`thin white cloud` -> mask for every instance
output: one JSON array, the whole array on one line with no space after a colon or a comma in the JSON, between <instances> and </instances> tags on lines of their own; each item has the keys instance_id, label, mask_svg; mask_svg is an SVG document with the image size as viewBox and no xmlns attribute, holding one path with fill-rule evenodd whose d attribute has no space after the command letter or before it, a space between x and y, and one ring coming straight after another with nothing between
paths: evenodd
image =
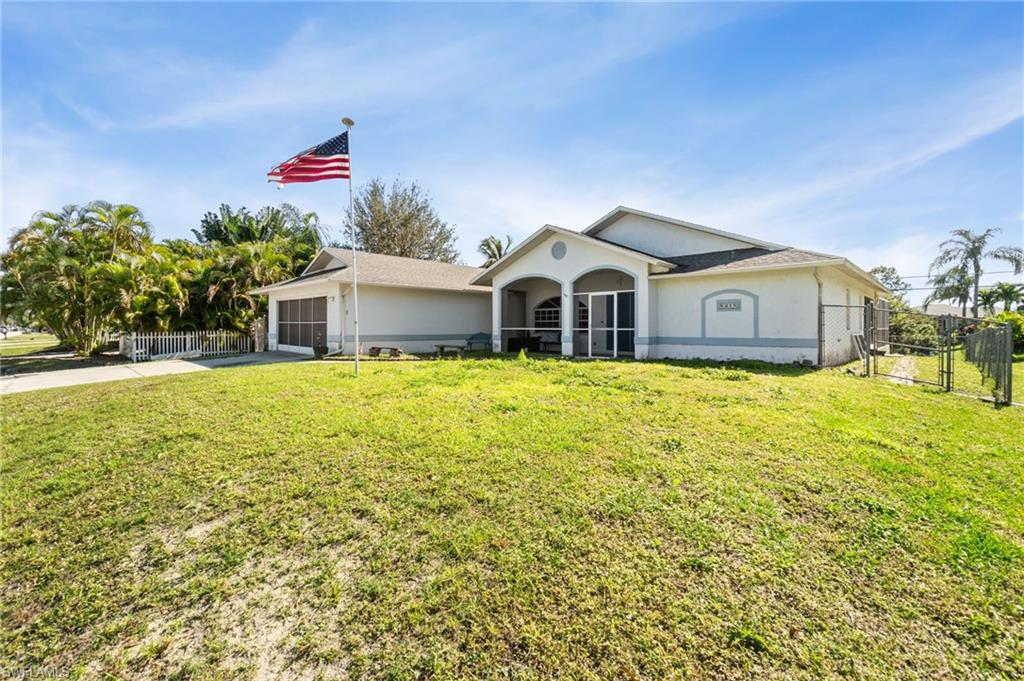
<instances>
[{"instance_id":1,"label":"thin white cloud","mask_svg":"<svg viewBox=\"0 0 1024 681\"><path fill-rule=\"evenodd\" d=\"M513 25L488 24L468 31L460 24L417 25L409 20L378 29L373 26L339 41L335 28L309 20L278 47L252 53L260 62L251 67L183 53L173 48L126 49L109 45L81 45L83 63L91 72L126 83L139 95L126 104L118 126L144 129L187 128L316 110L358 111L362 114L415 118L431 101L505 111L561 106L578 94L583 87L618 66L715 29L753 13L764 13L760 8L689 6L645 7L643 12L615 6L603 7L595 17L592 8L547 6L530 9L529 20L513 19ZM87 122L96 120L87 107L75 105Z\"/></svg>"}]
</instances>

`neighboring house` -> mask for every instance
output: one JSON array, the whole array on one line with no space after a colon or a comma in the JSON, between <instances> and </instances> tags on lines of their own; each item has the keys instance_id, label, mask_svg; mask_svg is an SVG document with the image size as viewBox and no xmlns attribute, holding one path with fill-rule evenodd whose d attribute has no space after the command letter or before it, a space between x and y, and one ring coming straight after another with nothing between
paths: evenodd
<instances>
[{"instance_id":1,"label":"neighboring house","mask_svg":"<svg viewBox=\"0 0 1024 681\"><path fill-rule=\"evenodd\" d=\"M759 359L782 363L838 364L856 356L853 336L863 331L863 304L889 294L881 283L843 257L793 248L619 206L580 233L548 224L486 269L365 253L358 255L360 338L364 351L374 345L395 345L411 352L433 352L435 342L460 341L490 328L493 350L544 352L581 357ZM252 292L270 296L268 348L308 353L321 337L329 349L352 353L351 251L329 248L322 250L300 277ZM822 325L820 304L850 305L835 325Z\"/></svg>"},{"instance_id":2,"label":"neighboring house","mask_svg":"<svg viewBox=\"0 0 1024 681\"><path fill-rule=\"evenodd\" d=\"M472 334L486 333L490 325L490 287L471 284L471 280L484 271L480 268L369 253L357 252L360 343L364 352L371 346L399 346L410 352L432 352L436 343L463 341ZM268 297L268 349L311 354L314 344L351 354L354 345L351 249L324 248L299 277L252 291Z\"/></svg>"},{"instance_id":3,"label":"neighboring house","mask_svg":"<svg viewBox=\"0 0 1024 681\"><path fill-rule=\"evenodd\" d=\"M493 350L506 351L524 347L586 357L761 359L773 362L839 363L854 355L852 335L861 332L863 316L847 314L846 328L820 332L820 303L859 306L889 294L882 284L845 258L789 247L620 206L579 233L547 224L471 281L475 284L492 286L491 322Z\"/></svg>"},{"instance_id":4,"label":"neighboring house","mask_svg":"<svg viewBox=\"0 0 1024 681\"><path fill-rule=\"evenodd\" d=\"M963 309L959 306L941 303L929 303L931 304L919 306L915 309L920 312L930 315L937 316L952 316L959 317L963 316ZM971 308L968 304L968 310Z\"/></svg>"}]
</instances>

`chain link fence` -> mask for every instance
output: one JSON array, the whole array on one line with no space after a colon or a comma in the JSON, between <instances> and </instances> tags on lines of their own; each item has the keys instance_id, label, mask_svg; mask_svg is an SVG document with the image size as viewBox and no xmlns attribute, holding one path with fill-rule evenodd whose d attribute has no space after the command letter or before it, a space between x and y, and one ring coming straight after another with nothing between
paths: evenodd
<instances>
[{"instance_id":1,"label":"chain link fence","mask_svg":"<svg viewBox=\"0 0 1024 681\"><path fill-rule=\"evenodd\" d=\"M963 337L963 353L966 360L975 365L981 374L983 383L990 381L995 392L1002 395L1006 403L1012 402L1013 386L1012 356L1013 352L1013 330L1010 323L980 328L975 332Z\"/></svg>"},{"instance_id":2,"label":"chain link fence","mask_svg":"<svg viewBox=\"0 0 1024 681\"><path fill-rule=\"evenodd\" d=\"M948 315L936 316L910 309L891 309L885 301L876 301L862 306L821 304L819 314L819 364L823 366L851 365L850 369L862 375L874 376L905 384L923 384L947 391L952 391L993 399L999 403L1012 403L1013 387L1012 375L1013 347L1012 327L1008 324L986 326L978 319Z\"/></svg>"}]
</instances>

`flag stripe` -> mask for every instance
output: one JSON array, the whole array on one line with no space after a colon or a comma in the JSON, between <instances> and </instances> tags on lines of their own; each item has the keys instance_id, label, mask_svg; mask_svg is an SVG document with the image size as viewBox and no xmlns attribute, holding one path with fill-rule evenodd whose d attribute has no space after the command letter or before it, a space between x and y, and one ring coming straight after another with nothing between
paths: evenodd
<instances>
[{"instance_id":1,"label":"flag stripe","mask_svg":"<svg viewBox=\"0 0 1024 681\"><path fill-rule=\"evenodd\" d=\"M348 177L350 173L346 170L334 170L330 171L317 173L304 172L296 173L272 173L267 176L274 179L280 178L297 177L320 177L324 178L331 177Z\"/></svg>"},{"instance_id":2,"label":"flag stripe","mask_svg":"<svg viewBox=\"0 0 1024 681\"><path fill-rule=\"evenodd\" d=\"M350 178L350 161L348 151L348 135L347 131L321 144L306 150L271 169L267 174L268 180L282 184L297 182L312 182L321 180Z\"/></svg>"},{"instance_id":3,"label":"flag stripe","mask_svg":"<svg viewBox=\"0 0 1024 681\"><path fill-rule=\"evenodd\" d=\"M285 169L291 169L303 167L319 168L343 167L348 168L350 163L337 161L326 163L321 163L305 160L304 160L288 164L283 164L278 168Z\"/></svg>"}]
</instances>

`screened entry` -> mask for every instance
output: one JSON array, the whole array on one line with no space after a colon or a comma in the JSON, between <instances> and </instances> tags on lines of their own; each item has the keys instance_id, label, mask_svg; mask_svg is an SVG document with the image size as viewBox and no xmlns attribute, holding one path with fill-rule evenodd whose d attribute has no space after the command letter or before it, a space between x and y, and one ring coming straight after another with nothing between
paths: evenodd
<instances>
[{"instance_id":1,"label":"screened entry","mask_svg":"<svg viewBox=\"0 0 1024 681\"><path fill-rule=\"evenodd\" d=\"M326 346L327 332L327 297L317 297L282 301L278 301L278 344L283 345L305 347Z\"/></svg>"},{"instance_id":2,"label":"screened entry","mask_svg":"<svg viewBox=\"0 0 1024 681\"><path fill-rule=\"evenodd\" d=\"M633 356L635 348L635 291L617 291L613 292L579 293L575 295L576 300L574 325L574 352L576 356L603 357Z\"/></svg>"}]
</instances>

